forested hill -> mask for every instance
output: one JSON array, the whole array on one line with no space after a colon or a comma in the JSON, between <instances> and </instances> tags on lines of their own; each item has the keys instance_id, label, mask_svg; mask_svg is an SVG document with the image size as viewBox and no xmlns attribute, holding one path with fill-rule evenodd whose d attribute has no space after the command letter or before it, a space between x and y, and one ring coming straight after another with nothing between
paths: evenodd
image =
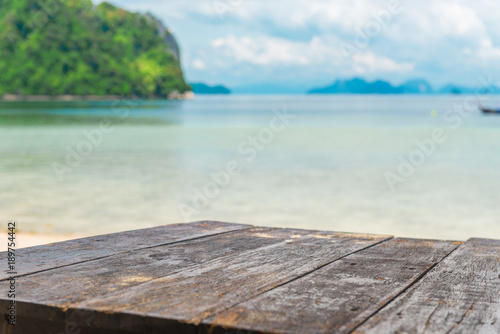
<instances>
[{"instance_id":1,"label":"forested hill","mask_svg":"<svg viewBox=\"0 0 500 334\"><path fill-rule=\"evenodd\" d=\"M164 97L175 91L182 93L191 89L184 79L179 60L179 48L173 36L159 21L149 14L131 13L105 2L97 6L89 0L0 0L0 95L7 93L25 95L106 95L156 97Z\"/></svg>"}]
</instances>

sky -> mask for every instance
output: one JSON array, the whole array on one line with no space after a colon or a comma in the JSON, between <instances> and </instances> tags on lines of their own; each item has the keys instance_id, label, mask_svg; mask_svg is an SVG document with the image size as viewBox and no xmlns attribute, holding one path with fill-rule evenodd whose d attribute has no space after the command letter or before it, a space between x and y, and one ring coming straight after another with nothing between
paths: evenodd
<instances>
[{"instance_id":1,"label":"sky","mask_svg":"<svg viewBox=\"0 0 500 334\"><path fill-rule=\"evenodd\" d=\"M397 85L414 78L427 79L435 88L450 83L472 86L477 85L481 77L500 75L500 20L498 16L500 4L497 0L413 0L233 0L111 0L113 4L134 11L149 12L161 19L172 32L181 46L183 68L188 81L225 85L237 92L258 92L262 90L276 92L303 92L311 88L329 85L338 79L361 77L370 80L383 79Z\"/></svg>"}]
</instances>

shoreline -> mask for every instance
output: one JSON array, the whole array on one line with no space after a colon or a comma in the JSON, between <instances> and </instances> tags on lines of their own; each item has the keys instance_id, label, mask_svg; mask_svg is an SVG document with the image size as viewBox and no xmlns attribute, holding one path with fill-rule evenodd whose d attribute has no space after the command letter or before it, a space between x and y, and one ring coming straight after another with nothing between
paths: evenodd
<instances>
[{"instance_id":1,"label":"shoreline","mask_svg":"<svg viewBox=\"0 0 500 334\"><path fill-rule=\"evenodd\" d=\"M25 248L30 247L49 244L75 239L87 237L83 235L65 234L56 234L40 233L42 234L20 232L16 232L15 237L15 249ZM8 235L5 231L0 234L0 251L7 251L8 246Z\"/></svg>"},{"instance_id":2,"label":"shoreline","mask_svg":"<svg viewBox=\"0 0 500 334\"><path fill-rule=\"evenodd\" d=\"M105 101L126 100L135 99L131 96L105 95L58 95L54 96L46 95L29 95L9 94L7 93L0 96L0 101L12 102L15 101L41 102L52 101ZM170 94L165 98L155 97L139 98L146 100L160 100L164 99L169 100L189 100L194 98L195 94L191 91L183 93L174 92Z\"/></svg>"}]
</instances>

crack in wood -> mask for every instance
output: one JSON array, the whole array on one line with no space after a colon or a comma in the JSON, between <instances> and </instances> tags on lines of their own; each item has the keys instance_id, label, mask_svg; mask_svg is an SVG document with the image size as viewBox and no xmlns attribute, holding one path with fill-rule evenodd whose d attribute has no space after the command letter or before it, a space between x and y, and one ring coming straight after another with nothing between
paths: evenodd
<instances>
[{"instance_id":1,"label":"crack in wood","mask_svg":"<svg viewBox=\"0 0 500 334\"><path fill-rule=\"evenodd\" d=\"M458 249L460 245L453 249L447 254L438 261L433 264L428 268L413 281L409 284L402 290L374 312L357 325L350 331L348 332L349 334L353 333L365 323L370 319L380 312L400 296L402 295L418 282L430 272L434 268L446 258Z\"/></svg>"},{"instance_id":2,"label":"crack in wood","mask_svg":"<svg viewBox=\"0 0 500 334\"><path fill-rule=\"evenodd\" d=\"M352 252L336 259L325 263L314 269L310 271L270 288L269 290L263 291L247 299L243 300L215 313L209 314L204 317L201 321L205 320L216 315L226 311L239 305L240 304L247 302L273 290L291 283L313 273L320 269L344 258L351 255L355 254L393 239L393 237L389 237L385 239L371 245L369 245L361 249Z\"/></svg>"},{"instance_id":3,"label":"crack in wood","mask_svg":"<svg viewBox=\"0 0 500 334\"><path fill-rule=\"evenodd\" d=\"M50 268L33 271L23 274L19 274L13 275L17 278L24 277L61 268L68 267L103 259L134 252L159 247L178 244L183 242L202 239L211 237L250 229L255 227L251 225L247 225L247 227L210 234L202 235L195 237L185 239L177 240L165 243L157 244L150 246L143 247L107 255L88 259L63 265L56 266ZM0 279L0 282L6 281L10 280L10 276L6 278Z\"/></svg>"}]
</instances>

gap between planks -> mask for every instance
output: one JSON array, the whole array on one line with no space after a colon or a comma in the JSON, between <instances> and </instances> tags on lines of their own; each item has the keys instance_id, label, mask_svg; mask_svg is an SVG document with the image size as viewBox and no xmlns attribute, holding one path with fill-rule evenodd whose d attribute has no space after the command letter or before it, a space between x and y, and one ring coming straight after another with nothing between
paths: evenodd
<instances>
[{"instance_id":1,"label":"gap between planks","mask_svg":"<svg viewBox=\"0 0 500 334\"><path fill-rule=\"evenodd\" d=\"M444 256L437 262L432 265L421 274L413 281L411 282L403 289L389 300L385 304L380 307L374 312L368 316L362 321L351 329L348 333L349 334L353 333L370 319L380 312L407 291L419 281L425 277L428 273L449 256L463 245L463 243L457 247L453 249L447 254Z\"/></svg>"},{"instance_id":2,"label":"gap between planks","mask_svg":"<svg viewBox=\"0 0 500 334\"><path fill-rule=\"evenodd\" d=\"M274 284L268 284L263 293L270 290L281 284L290 282L304 276L304 274L309 274L316 271L318 268L322 268L327 265L344 258L348 256L367 249L371 246L377 245L385 241L392 240L392 236L384 236L370 235L369 238L362 234L356 234L335 232L317 231L319 235L318 237L308 235L313 231L303 230L304 238L299 244L302 250L314 245L314 251L320 257L315 261L317 264L313 265L309 263L306 267L293 274L292 272L286 275L284 274L282 279L277 280ZM320 240L324 234L330 235L331 234L335 235L339 234L339 246L333 248L337 250L332 253L330 251L326 252L326 250L331 248L329 246L322 250L326 244ZM217 314L221 309L223 310L232 304L230 299L222 308L210 310L210 308L216 308L217 305L209 305L205 308L206 312L202 309L199 310L204 315L197 319L202 319L213 314ZM350 247L349 240L353 241L352 238L361 240L365 244L358 247ZM259 288L257 292L246 296L242 295L238 297L238 300L246 300L255 297L261 290ZM119 310L122 314L128 314L132 316L138 316L132 309L125 309ZM304 264L309 262L304 262L308 256L302 253L298 259ZM285 254L277 254L275 258L275 262L278 263L283 260L279 258ZM159 278L145 283L151 285L154 281L161 282L165 278ZM93 307L97 310L96 305L99 306L99 299L94 299ZM80 305L75 308L88 308L89 304L86 305L79 302ZM206 267L206 273L213 271L209 265ZM260 247L252 252L256 252L260 249L261 251L269 247ZM238 256L234 256L236 264L240 263ZM332 261L332 255L336 252L341 252L337 256L336 254ZM151 318L158 317L153 314L147 315ZM155 298L155 293L152 289L151 296ZM210 262L220 262L222 259L218 259ZM139 285L132 288L133 289L139 290ZM268 255L274 253L267 250ZM171 312L176 312L176 309L172 308ZM280 229L269 229L272 230L282 230ZM112 295L110 299L114 299ZM107 313L105 309L103 313ZM288 239L286 244L289 244ZM245 253L250 253L250 250ZM191 316L196 318L196 315ZM336 240L338 238L332 238ZM287 259L285 262L289 262ZM229 235L234 235L233 233ZM290 261L291 263L295 261Z\"/></svg>"},{"instance_id":3,"label":"gap between planks","mask_svg":"<svg viewBox=\"0 0 500 334\"><path fill-rule=\"evenodd\" d=\"M293 282L313 273L320 269L354 254L361 252L373 247L389 241L395 238L392 236L388 236L387 238L376 243L367 246L363 248L349 253L337 258L322 265L314 269L293 278L285 282L283 282L269 289L256 294L244 300L242 300L224 309L210 314L204 317L200 322L201 325L205 320L224 312L240 304L244 303L273 290ZM197 332L198 334L202 334L206 333L204 327L200 325Z\"/></svg>"},{"instance_id":4,"label":"gap between planks","mask_svg":"<svg viewBox=\"0 0 500 334\"><path fill-rule=\"evenodd\" d=\"M248 330L248 333L261 333L282 332L299 333L308 332L304 324L313 324L311 332L330 332L349 333L353 327L362 322L378 309L398 295L400 291L407 289L410 284L418 279L434 265L439 264L442 258L447 256L462 243L458 242L433 240L426 240L398 238L388 240L356 252L313 272L304 278L275 289L239 304L235 307L219 313L215 316L204 321L204 329L200 333L239 333L239 330ZM373 307L356 306L356 310L343 310L335 306L341 307L357 300L350 297L343 301L321 306L315 311L310 311L315 309L313 301L319 298L319 292L308 294L308 290L324 289L326 298L333 300L343 300L347 295L354 296L361 293L365 296L363 289L357 288L344 296L342 292L336 293L334 288L329 290L323 283L316 286L316 282L323 281L336 286L335 280L340 278L340 289L345 288L349 290L350 284L357 285L341 275L344 271L342 263L354 265L351 261L365 263L369 269L359 270L350 270L352 277L381 280L389 282L392 288L383 288L383 295L369 294L359 303L373 305ZM376 264L381 261L395 265L394 272L390 271L386 277ZM303 316L305 320L297 321L301 332L286 320L301 319ZM336 311L335 320L326 320L332 306ZM421 268L416 275L407 275L413 270L415 265ZM385 279L372 275L364 276L372 271L382 275ZM323 318L325 319L322 326L311 320ZM405 258L411 261L400 261L399 249ZM291 314L286 313L286 308L293 308ZM374 288L373 283L369 283L370 289ZM416 249L415 258L411 255ZM348 311L360 311L353 314ZM261 314L261 320L257 314ZM376 301L371 300L376 297Z\"/></svg>"},{"instance_id":5,"label":"gap between planks","mask_svg":"<svg viewBox=\"0 0 500 334\"><path fill-rule=\"evenodd\" d=\"M57 269L85 263L94 261L125 254L148 249L165 246L173 245L185 242L207 238L215 236L227 234L249 229L256 228L252 225L245 225L248 227L243 227L239 229L224 231L212 234L208 234L181 240L177 240L161 244L143 247L121 252L93 258L71 263L67 264L60 265L46 269L42 269L23 274L14 275L14 277L18 278L49 271ZM0 279L0 282L6 281L10 280L10 277L5 277L7 278Z\"/></svg>"}]
</instances>

